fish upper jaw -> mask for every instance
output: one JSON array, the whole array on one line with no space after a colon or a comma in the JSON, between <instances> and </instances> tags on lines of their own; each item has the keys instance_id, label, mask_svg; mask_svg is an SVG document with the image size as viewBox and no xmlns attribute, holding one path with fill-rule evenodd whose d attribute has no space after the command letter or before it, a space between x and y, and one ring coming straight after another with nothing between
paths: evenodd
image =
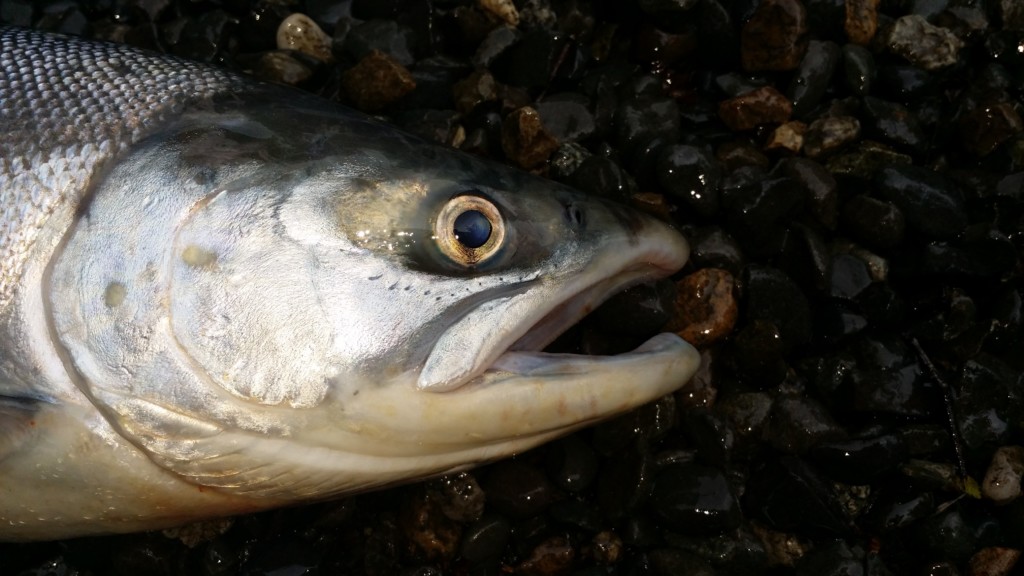
<instances>
[{"instance_id":1,"label":"fish upper jaw","mask_svg":"<svg viewBox=\"0 0 1024 576\"><path fill-rule=\"evenodd\" d=\"M553 355L539 351L613 295L639 283L668 276L682 267L690 250L683 237L660 221L646 220L642 229L627 241L620 236L596 249L596 256L588 261L577 259L549 277L539 277L527 282L525 288L483 303L452 324L436 342L419 374L416 384L418 391L449 392L481 383L485 374L530 365L529 372L540 374L548 361L554 374L564 362L555 362ZM588 365L599 371L608 361L581 355L571 361L576 370Z\"/></svg>"}]
</instances>

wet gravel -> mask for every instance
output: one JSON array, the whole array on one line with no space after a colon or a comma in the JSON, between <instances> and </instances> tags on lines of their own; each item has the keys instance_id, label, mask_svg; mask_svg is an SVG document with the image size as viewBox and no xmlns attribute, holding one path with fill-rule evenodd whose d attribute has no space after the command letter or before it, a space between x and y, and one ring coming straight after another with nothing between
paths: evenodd
<instances>
[{"instance_id":1,"label":"wet gravel","mask_svg":"<svg viewBox=\"0 0 1024 576\"><path fill-rule=\"evenodd\" d=\"M675 278L616 298L556 343L562 349L607 353L629 348L666 325L700 346L706 363L689 387L632 413L519 456L465 474L338 501L199 525L171 536L155 533L32 544L0 544L0 574L557 575L1017 575L1024 542L1024 398L1024 357L1021 250L1024 246L1024 7L1016 0L484 0L223 0L101 0L97 2L0 0L0 21L95 37L176 53L297 86L380 115L417 134L547 175L678 223L694 244L692 262ZM282 20L303 13L320 31L298 18L279 35Z\"/></svg>"}]
</instances>

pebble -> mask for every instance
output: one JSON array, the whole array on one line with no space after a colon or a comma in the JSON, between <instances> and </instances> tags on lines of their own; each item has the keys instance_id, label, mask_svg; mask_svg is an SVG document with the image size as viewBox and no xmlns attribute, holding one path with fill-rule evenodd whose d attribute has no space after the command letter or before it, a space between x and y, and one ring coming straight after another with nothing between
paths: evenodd
<instances>
[{"instance_id":1,"label":"pebble","mask_svg":"<svg viewBox=\"0 0 1024 576\"><path fill-rule=\"evenodd\" d=\"M740 37L742 66L748 71L781 71L792 70L798 67L806 50L808 29L807 12L803 4L798 0L763 0L743 26Z\"/></svg>"},{"instance_id":2,"label":"pebble","mask_svg":"<svg viewBox=\"0 0 1024 576\"><path fill-rule=\"evenodd\" d=\"M717 469L693 463L672 464L659 473L654 480L650 501L656 515L671 528L684 534L705 536L722 533L737 528L741 520L739 504L724 475Z\"/></svg>"},{"instance_id":3,"label":"pebble","mask_svg":"<svg viewBox=\"0 0 1024 576\"><path fill-rule=\"evenodd\" d=\"M818 119L811 123L805 134L804 152L811 158L815 158L835 153L847 144L856 140L860 135L860 123L857 118L850 116L827 116Z\"/></svg>"},{"instance_id":4,"label":"pebble","mask_svg":"<svg viewBox=\"0 0 1024 576\"><path fill-rule=\"evenodd\" d=\"M869 133L914 152L918 152L923 149L927 141L926 135L915 114L901 104L885 101L871 96L863 98L864 126Z\"/></svg>"},{"instance_id":5,"label":"pebble","mask_svg":"<svg viewBox=\"0 0 1024 576\"><path fill-rule=\"evenodd\" d=\"M819 473L803 461L793 456L783 456L770 459L752 471L750 475L759 479L758 483L749 483L743 498L744 510L752 517L772 529L820 539L847 533L850 528L849 521L839 503L835 492Z\"/></svg>"},{"instance_id":6,"label":"pebble","mask_svg":"<svg viewBox=\"0 0 1024 576\"><path fill-rule=\"evenodd\" d=\"M595 119L590 109L590 100L585 95L578 93L558 93L544 98L537 103L536 109L541 118L547 132L560 143L572 142L585 140L595 135L596 131Z\"/></svg>"},{"instance_id":7,"label":"pebble","mask_svg":"<svg viewBox=\"0 0 1024 576\"><path fill-rule=\"evenodd\" d=\"M799 121L790 121L780 125L773 130L765 146L766 151L785 151L794 154L799 153L803 147L804 137L807 127L806 123Z\"/></svg>"},{"instance_id":8,"label":"pebble","mask_svg":"<svg viewBox=\"0 0 1024 576\"><path fill-rule=\"evenodd\" d=\"M703 218L710 218L716 215L719 209L719 187L721 179L721 168L716 158L706 147L686 144L678 144L664 147L659 156L654 170L659 184L666 193L682 202L684 206Z\"/></svg>"},{"instance_id":9,"label":"pebble","mask_svg":"<svg viewBox=\"0 0 1024 576\"><path fill-rule=\"evenodd\" d=\"M861 485L869 484L894 472L907 457L907 451L901 436L894 434L884 434L878 436L820 443L811 450L810 457L829 477L848 484Z\"/></svg>"},{"instance_id":10,"label":"pebble","mask_svg":"<svg viewBox=\"0 0 1024 576\"><path fill-rule=\"evenodd\" d=\"M877 71L873 55L867 48L854 44L847 44L842 47L843 64L846 86L856 95L863 96L870 93L877 77Z\"/></svg>"},{"instance_id":11,"label":"pebble","mask_svg":"<svg viewBox=\"0 0 1024 576\"><path fill-rule=\"evenodd\" d=\"M567 538L563 536L552 536L532 549L528 557L515 568L515 573L524 576L554 576L566 573L576 559L576 551Z\"/></svg>"},{"instance_id":12,"label":"pebble","mask_svg":"<svg viewBox=\"0 0 1024 576\"><path fill-rule=\"evenodd\" d=\"M788 395L775 399L764 430L764 440L777 450L784 453L801 455L821 444L836 441L846 435L825 407L817 401L809 397Z\"/></svg>"},{"instance_id":13,"label":"pebble","mask_svg":"<svg viewBox=\"0 0 1024 576\"><path fill-rule=\"evenodd\" d=\"M1024 473L1024 447L1018 446L1004 446L997 449L992 456L992 460L985 474L982 484L982 494L996 503L1002 505L1011 503L1021 495L1021 478Z\"/></svg>"},{"instance_id":14,"label":"pebble","mask_svg":"<svg viewBox=\"0 0 1024 576\"><path fill-rule=\"evenodd\" d=\"M729 129L737 132L749 130L763 124L776 124L786 122L790 117L793 111L793 106L790 99L773 87L766 86L730 99L722 101L719 105L718 112L719 116Z\"/></svg>"},{"instance_id":15,"label":"pebble","mask_svg":"<svg viewBox=\"0 0 1024 576\"><path fill-rule=\"evenodd\" d=\"M970 558L968 576L1008 576L1021 558L1021 550L1016 548L997 546L992 546L981 549Z\"/></svg>"},{"instance_id":16,"label":"pebble","mask_svg":"<svg viewBox=\"0 0 1024 576\"><path fill-rule=\"evenodd\" d=\"M930 71L938 70L956 63L963 42L947 29L933 25L920 15L911 14L902 16L896 20L890 32L887 42L889 49L915 65Z\"/></svg>"},{"instance_id":17,"label":"pebble","mask_svg":"<svg viewBox=\"0 0 1024 576\"><path fill-rule=\"evenodd\" d=\"M468 526L464 532L459 554L471 564L482 564L486 562L497 560L504 552L510 537L511 525L504 517L493 514L488 514Z\"/></svg>"},{"instance_id":18,"label":"pebble","mask_svg":"<svg viewBox=\"0 0 1024 576\"><path fill-rule=\"evenodd\" d=\"M714 268L705 268L684 277L676 285L676 294L675 313L665 329L675 332L686 341L699 348L705 348L719 341L732 332L738 318L738 303L736 297L736 283L734 277L726 270Z\"/></svg>"},{"instance_id":19,"label":"pebble","mask_svg":"<svg viewBox=\"0 0 1024 576\"><path fill-rule=\"evenodd\" d=\"M946 176L923 167L907 165L898 165L880 169L873 180L879 194L885 199L891 202L902 211L910 227L929 237L936 238L951 238L961 233L966 225L966 218L963 194Z\"/></svg>"},{"instance_id":20,"label":"pebble","mask_svg":"<svg viewBox=\"0 0 1024 576\"><path fill-rule=\"evenodd\" d=\"M400 63L385 53L374 50L343 74L343 85L347 95L357 109L368 112L381 110L413 91L415 83L409 71Z\"/></svg>"},{"instance_id":21,"label":"pebble","mask_svg":"<svg viewBox=\"0 0 1024 576\"><path fill-rule=\"evenodd\" d=\"M522 107L508 114L502 122L502 131L501 146L507 158L522 168L527 170L539 167L546 162L551 155L558 147L559 143L546 129L537 111L530 107Z\"/></svg>"},{"instance_id":22,"label":"pebble","mask_svg":"<svg viewBox=\"0 0 1024 576\"><path fill-rule=\"evenodd\" d=\"M478 0L478 5L486 12L492 15L509 26L515 27L519 25L520 17L517 9L512 0Z\"/></svg>"},{"instance_id":23,"label":"pebble","mask_svg":"<svg viewBox=\"0 0 1024 576\"><path fill-rule=\"evenodd\" d=\"M296 50L323 62L328 63L332 62L334 58L331 50L332 46L332 39L309 16L299 13L294 13L283 20L277 30L276 40L277 48L281 50Z\"/></svg>"},{"instance_id":24,"label":"pebble","mask_svg":"<svg viewBox=\"0 0 1024 576\"><path fill-rule=\"evenodd\" d=\"M963 137L966 149L977 156L986 156L995 150L1004 143L1024 131L1024 122L1012 103L1006 102L1000 102L992 105L979 106L962 117L959 122L960 133Z\"/></svg>"},{"instance_id":25,"label":"pebble","mask_svg":"<svg viewBox=\"0 0 1024 576\"><path fill-rule=\"evenodd\" d=\"M879 0L846 0L845 5L845 15L844 28L847 37L852 44L866 46L870 44L874 38L878 27L878 10Z\"/></svg>"},{"instance_id":26,"label":"pebble","mask_svg":"<svg viewBox=\"0 0 1024 576\"><path fill-rule=\"evenodd\" d=\"M859 195L850 199L843 208L842 216L853 236L858 241L870 246L883 249L892 248L903 243L906 225L903 213L897 206L892 203L863 195Z\"/></svg>"},{"instance_id":27,"label":"pebble","mask_svg":"<svg viewBox=\"0 0 1024 576\"><path fill-rule=\"evenodd\" d=\"M830 85L833 74L841 58L841 49L835 42L811 40L802 61L789 85L787 94L792 103L792 114L798 118L803 118L818 106Z\"/></svg>"}]
</instances>

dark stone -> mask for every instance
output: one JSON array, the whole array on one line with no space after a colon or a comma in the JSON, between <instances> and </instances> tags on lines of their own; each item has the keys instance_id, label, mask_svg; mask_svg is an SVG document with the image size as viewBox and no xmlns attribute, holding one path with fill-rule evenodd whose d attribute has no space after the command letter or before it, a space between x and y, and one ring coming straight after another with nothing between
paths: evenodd
<instances>
[{"instance_id":1,"label":"dark stone","mask_svg":"<svg viewBox=\"0 0 1024 576\"><path fill-rule=\"evenodd\" d=\"M847 88L856 95L864 96L870 93L875 83L877 72L873 56L869 50L856 44L845 44L842 49L844 76Z\"/></svg>"},{"instance_id":2,"label":"dark stone","mask_svg":"<svg viewBox=\"0 0 1024 576\"><path fill-rule=\"evenodd\" d=\"M538 515L548 507L555 499L554 490L543 473L535 467L513 460L506 460L489 467L482 486L486 495L488 505L501 514L514 519L523 519Z\"/></svg>"},{"instance_id":3,"label":"dark stone","mask_svg":"<svg viewBox=\"0 0 1024 576\"><path fill-rule=\"evenodd\" d=\"M748 514L772 529L796 533L822 539L850 533L849 521L838 502L835 493L814 469L800 459L792 456L770 459L752 471L743 497L744 507Z\"/></svg>"},{"instance_id":4,"label":"dark stone","mask_svg":"<svg viewBox=\"0 0 1024 576\"><path fill-rule=\"evenodd\" d=\"M627 173L615 162L609 158L601 156L591 156L584 160L577 170L569 177L568 183L574 187L589 193L621 202L626 202L636 191L635 184Z\"/></svg>"},{"instance_id":5,"label":"dark stone","mask_svg":"<svg viewBox=\"0 0 1024 576\"><path fill-rule=\"evenodd\" d=\"M596 129L593 115L590 111L590 101L585 95L577 93L559 93L545 98L537 103L536 108L548 133L561 143L586 140L595 134Z\"/></svg>"},{"instance_id":6,"label":"dark stone","mask_svg":"<svg viewBox=\"0 0 1024 576\"><path fill-rule=\"evenodd\" d=\"M966 224L963 195L949 179L941 174L919 166L900 165L882 169L876 175L874 182L880 194L887 200L892 202L902 210L909 225L926 236L937 238L950 238L962 232Z\"/></svg>"},{"instance_id":7,"label":"dark stone","mask_svg":"<svg viewBox=\"0 0 1024 576\"><path fill-rule=\"evenodd\" d=\"M344 46L344 51L357 61L364 58L375 50L386 54L401 65L406 67L410 66L416 61L415 50L415 39L410 29L391 20L369 20L352 28L347 35Z\"/></svg>"},{"instance_id":8,"label":"dark stone","mask_svg":"<svg viewBox=\"0 0 1024 576\"><path fill-rule=\"evenodd\" d=\"M877 85L881 94L898 101L905 102L914 101L929 93L934 85L934 77L923 69L914 66L890 64L879 68Z\"/></svg>"},{"instance_id":9,"label":"dark stone","mask_svg":"<svg viewBox=\"0 0 1024 576\"><path fill-rule=\"evenodd\" d=\"M719 207L719 184L721 177L721 168L709 150L701 147L680 144L664 148L657 161L656 170L658 181L665 192L681 201L696 214L703 218L710 218L717 214Z\"/></svg>"},{"instance_id":10,"label":"dark stone","mask_svg":"<svg viewBox=\"0 0 1024 576\"><path fill-rule=\"evenodd\" d=\"M546 461L548 474L552 481L558 488L571 492L578 492L588 489L592 484L597 475L598 463L595 453L588 443L584 441L577 435L571 435L552 444L548 447Z\"/></svg>"},{"instance_id":11,"label":"dark stone","mask_svg":"<svg viewBox=\"0 0 1024 576\"><path fill-rule=\"evenodd\" d=\"M863 99L864 108L864 115L863 120L865 129L886 140L914 151L919 151L924 147L926 140L924 131L918 122L914 114L900 104L888 102L870 96Z\"/></svg>"},{"instance_id":12,"label":"dark stone","mask_svg":"<svg viewBox=\"0 0 1024 576\"><path fill-rule=\"evenodd\" d=\"M661 96L639 96L635 98L622 99L615 113L615 140L619 148L627 155L632 153L637 147L657 138L666 143L675 142L679 139L680 123L679 109L675 100Z\"/></svg>"},{"instance_id":13,"label":"dark stone","mask_svg":"<svg viewBox=\"0 0 1024 576\"><path fill-rule=\"evenodd\" d=\"M651 494L650 503L656 515L674 530L691 535L711 535L718 534L737 528L742 518L738 503L725 477L719 470L693 463L671 465L656 475Z\"/></svg>"},{"instance_id":14,"label":"dark stone","mask_svg":"<svg viewBox=\"0 0 1024 576\"><path fill-rule=\"evenodd\" d=\"M780 71L795 69L800 63L807 48L807 39L808 25L806 8L797 0L762 0L751 18L744 24L741 35L741 58L744 69L751 71L767 70Z\"/></svg>"},{"instance_id":15,"label":"dark stone","mask_svg":"<svg viewBox=\"0 0 1024 576\"><path fill-rule=\"evenodd\" d=\"M907 456L906 448L900 436L892 433L880 436L828 442L824 442L811 450L810 457L825 474L841 482L858 485L868 484L893 472L896 468Z\"/></svg>"},{"instance_id":16,"label":"dark stone","mask_svg":"<svg viewBox=\"0 0 1024 576\"><path fill-rule=\"evenodd\" d=\"M691 249L691 262L698 268L719 268L729 271L734 277L739 276L745 265L745 260L737 241L720 228L713 227L699 229L689 234Z\"/></svg>"},{"instance_id":17,"label":"dark stone","mask_svg":"<svg viewBox=\"0 0 1024 576\"><path fill-rule=\"evenodd\" d=\"M803 454L824 442L834 441L846 435L824 406L810 398L802 396L783 396L774 401L764 432L764 440L779 451L791 454Z\"/></svg>"},{"instance_id":18,"label":"dark stone","mask_svg":"<svg viewBox=\"0 0 1024 576\"><path fill-rule=\"evenodd\" d=\"M817 106L824 96L830 84L833 74L840 59L841 50L835 42L811 40L801 63L789 85L787 93L793 104L792 112L794 117L802 118Z\"/></svg>"},{"instance_id":19,"label":"dark stone","mask_svg":"<svg viewBox=\"0 0 1024 576\"><path fill-rule=\"evenodd\" d=\"M859 195L852 198L843 208L843 220L856 239L868 246L876 248L892 248L903 242L905 230L905 221L902 211L892 203L880 200L864 195Z\"/></svg>"},{"instance_id":20,"label":"dark stone","mask_svg":"<svg viewBox=\"0 0 1024 576\"><path fill-rule=\"evenodd\" d=\"M810 311L807 299L798 286L788 277L777 269L754 265L747 267L746 280L747 298L745 310L748 321L759 320L770 323L778 328L784 353L798 349L806 344L811 339L811 328Z\"/></svg>"},{"instance_id":21,"label":"dark stone","mask_svg":"<svg viewBox=\"0 0 1024 576\"><path fill-rule=\"evenodd\" d=\"M815 549L799 560L796 567L796 576L864 576L864 550L858 546L850 547L844 540L824 547Z\"/></svg>"}]
</instances>

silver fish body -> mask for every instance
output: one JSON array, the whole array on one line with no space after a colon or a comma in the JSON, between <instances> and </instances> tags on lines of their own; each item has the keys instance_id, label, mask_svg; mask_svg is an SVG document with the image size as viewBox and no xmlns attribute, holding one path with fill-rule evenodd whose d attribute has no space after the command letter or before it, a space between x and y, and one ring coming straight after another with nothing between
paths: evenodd
<instances>
[{"instance_id":1,"label":"silver fish body","mask_svg":"<svg viewBox=\"0 0 1024 576\"><path fill-rule=\"evenodd\" d=\"M285 88L263 85L210 67L123 47L0 27L0 539L29 540L147 529L349 493L453 471L516 453L594 421L630 409L683 386L700 363L694 349L674 335L660 334L630 353L609 357L545 354L539 350L608 296L631 284L671 274L684 264L688 249L684 238L660 222L526 174L430 144L326 101Z\"/></svg>"}]
</instances>

